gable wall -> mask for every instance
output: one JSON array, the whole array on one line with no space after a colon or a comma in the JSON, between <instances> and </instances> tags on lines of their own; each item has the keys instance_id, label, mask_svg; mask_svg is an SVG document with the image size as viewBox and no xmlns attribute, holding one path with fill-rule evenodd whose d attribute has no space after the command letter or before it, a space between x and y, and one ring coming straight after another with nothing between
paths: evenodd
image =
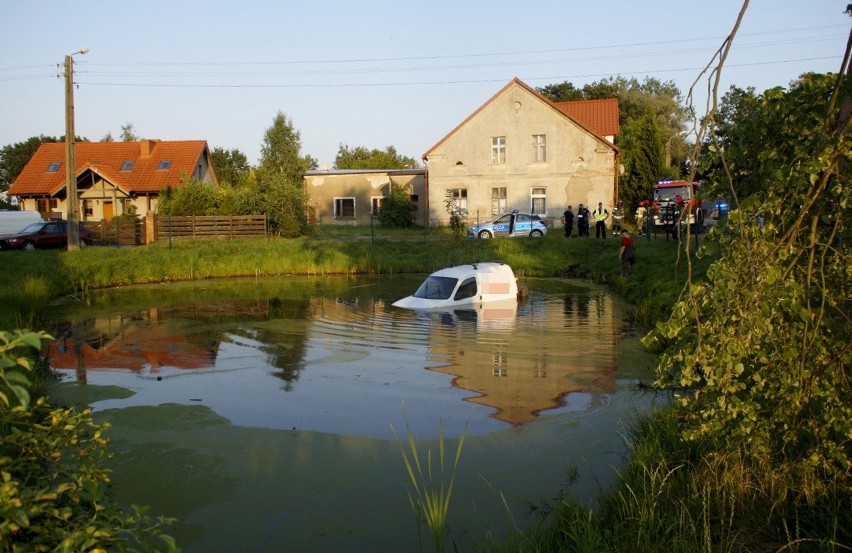
<instances>
[{"instance_id":1,"label":"gable wall","mask_svg":"<svg viewBox=\"0 0 852 553\"><path fill-rule=\"evenodd\" d=\"M489 103L428 154L431 223L446 224L449 217L444 208L445 189L466 188L468 196L468 224L492 219L491 194L493 187L505 187L507 192L507 210L531 211L531 188L546 187L546 215L551 221L558 220L567 205L595 205L600 201L607 205L612 205L615 189L615 151L536 96L519 85L513 85ZM532 135L546 134L547 158L544 162L532 162ZM494 136L506 136L506 163L492 164L492 140Z\"/></svg>"}]
</instances>

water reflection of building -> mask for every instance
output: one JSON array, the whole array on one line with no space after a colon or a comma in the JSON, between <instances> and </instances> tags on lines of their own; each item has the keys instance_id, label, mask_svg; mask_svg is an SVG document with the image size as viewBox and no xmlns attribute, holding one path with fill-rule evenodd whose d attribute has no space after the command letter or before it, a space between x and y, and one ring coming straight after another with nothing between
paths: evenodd
<instances>
[{"instance_id":1,"label":"water reflection of building","mask_svg":"<svg viewBox=\"0 0 852 553\"><path fill-rule=\"evenodd\" d=\"M618 338L618 322L612 299L609 295L582 292L565 298L565 305L577 306L570 313L557 302L535 302L523 307L512 332L487 332L473 326L458 326L456 332L436 331L430 341L432 354L453 360L450 364L431 369L455 376L453 385L477 393L466 401L495 408L494 418L515 425L531 422L540 412L564 406L567 393L595 391L612 392L615 386L615 344Z\"/></svg>"},{"instance_id":2,"label":"water reflection of building","mask_svg":"<svg viewBox=\"0 0 852 553\"><path fill-rule=\"evenodd\" d=\"M55 329L53 333L59 337L51 345L49 352L51 366L55 369L75 369L80 380L85 380L85 370L114 369L137 371L149 370L154 371L165 366L183 369L197 369L213 366L220 342L208 336L201 336L178 332L164 323L164 316L158 308L152 308L132 315L122 314L91 318Z\"/></svg>"}]
</instances>

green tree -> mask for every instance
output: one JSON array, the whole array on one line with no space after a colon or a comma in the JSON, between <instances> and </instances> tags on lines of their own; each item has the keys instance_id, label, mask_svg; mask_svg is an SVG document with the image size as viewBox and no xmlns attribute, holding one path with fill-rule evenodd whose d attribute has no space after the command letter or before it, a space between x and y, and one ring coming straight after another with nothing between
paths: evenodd
<instances>
[{"instance_id":1,"label":"green tree","mask_svg":"<svg viewBox=\"0 0 852 553\"><path fill-rule=\"evenodd\" d=\"M340 169L395 169L418 168L420 164L413 158L400 155L393 146L387 146L384 150L374 149L370 150L364 147L351 148L347 145L341 144L335 160L335 168Z\"/></svg>"},{"instance_id":2,"label":"green tree","mask_svg":"<svg viewBox=\"0 0 852 553\"><path fill-rule=\"evenodd\" d=\"M196 179L191 179L174 188L170 187L160 191L158 210L159 214L175 216L204 215L218 215L221 198L216 187L211 184L202 182Z\"/></svg>"},{"instance_id":3,"label":"green tree","mask_svg":"<svg viewBox=\"0 0 852 553\"><path fill-rule=\"evenodd\" d=\"M127 122L119 128L121 129L120 136L122 142L134 142L140 140L139 136L135 134L134 130L134 126L131 122Z\"/></svg>"},{"instance_id":4,"label":"green tree","mask_svg":"<svg viewBox=\"0 0 852 553\"><path fill-rule=\"evenodd\" d=\"M315 158L301 155L301 142L300 133L294 128L292 123L282 112L278 112L275 117L271 126L266 130L262 147L260 165L258 169L258 189L265 199L266 210L272 230L283 236L298 236L307 229L306 197L303 185L303 176L306 171L318 167Z\"/></svg>"},{"instance_id":5,"label":"green tree","mask_svg":"<svg viewBox=\"0 0 852 553\"><path fill-rule=\"evenodd\" d=\"M849 124L852 111L852 76L806 74L785 90L779 87L765 91L732 117L724 149L714 144L707 150L715 166L726 168L724 185L748 198L732 212L723 232L716 233L723 255L708 272L708 283L690 283L668 322L659 325L658 334L645 339L671 343L659 366L657 385L678 388L688 438L719 440L757 469L785 478L791 500L813 503L838 488L848 501L850 491L852 396L848 373L852 357L852 285L849 220L852 191L848 174L852 161L852 135Z\"/></svg>"},{"instance_id":6,"label":"green tree","mask_svg":"<svg viewBox=\"0 0 852 553\"><path fill-rule=\"evenodd\" d=\"M221 183L228 183L232 185L237 185L248 175L251 170L251 166L246 156L238 149L226 150L220 147L214 147L211 153Z\"/></svg>"},{"instance_id":7,"label":"green tree","mask_svg":"<svg viewBox=\"0 0 852 553\"><path fill-rule=\"evenodd\" d=\"M641 117L631 119L622 129L621 141L623 145L621 160L625 170L624 174L620 182L620 189L619 196L626 206L635 206L643 199L651 198L654 184L665 176L673 176L665 174L663 135L657 125L657 118L650 112Z\"/></svg>"},{"instance_id":8,"label":"green tree","mask_svg":"<svg viewBox=\"0 0 852 553\"><path fill-rule=\"evenodd\" d=\"M628 79L620 76L605 79L585 85L582 89L578 89L568 82L548 85L537 90L554 102L616 98L619 102L619 121L621 128L621 135L616 138L616 144L621 148L623 159L642 155L632 151L642 145L642 138L629 135L639 127L648 127L647 122L639 123L648 115L653 116L664 148L663 163L668 156L668 165L656 177L665 176L678 177L682 167L685 163L689 149L683 133L692 112L684 106L680 91L672 81L665 82L649 77L641 82L635 78ZM656 149L657 135L647 137L653 140Z\"/></svg>"},{"instance_id":9,"label":"green tree","mask_svg":"<svg viewBox=\"0 0 852 553\"><path fill-rule=\"evenodd\" d=\"M379 222L384 226L394 228L408 228L414 226L414 214L415 206L411 200L410 191L401 186L392 187L389 197L385 199L378 213Z\"/></svg>"},{"instance_id":10,"label":"green tree","mask_svg":"<svg viewBox=\"0 0 852 553\"><path fill-rule=\"evenodd\" d=\"M0 151L0 193L6 192L38 149L41 144L58 142L63 139L42 135L29 137L27 140L3 147Z\"/></svg>"},{"instance_id":11,"label":"green tree","mask_svg":"<svg viewBox=\"0 0 852 553\"><path fill-rule=\"evenodd\" d=\"M318 168L317 162L313 157L301 155L301 135L294 127L292 121L280 111L276 115L271 126L265 132L261 152L259 169L262 179L272 175L282 176L287 183L301 186L302 179L305 171Z\"/></svg>"}]
</instances>

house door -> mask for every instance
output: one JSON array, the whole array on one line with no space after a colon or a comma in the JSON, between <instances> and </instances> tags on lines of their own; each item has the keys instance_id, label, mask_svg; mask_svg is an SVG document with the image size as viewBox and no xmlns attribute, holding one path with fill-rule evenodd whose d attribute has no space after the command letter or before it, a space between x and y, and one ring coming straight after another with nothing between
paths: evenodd
<instances>
[{"instance_id":1,"label":"house door","mask_svg":"<svg viewBox=\"0 0 852 553\"><path fill-rule=\"evenodd\" d=\"M103 220L108 221L113 218L113 203L110 201L103 201Z\"/></svg>"}]
</instances>

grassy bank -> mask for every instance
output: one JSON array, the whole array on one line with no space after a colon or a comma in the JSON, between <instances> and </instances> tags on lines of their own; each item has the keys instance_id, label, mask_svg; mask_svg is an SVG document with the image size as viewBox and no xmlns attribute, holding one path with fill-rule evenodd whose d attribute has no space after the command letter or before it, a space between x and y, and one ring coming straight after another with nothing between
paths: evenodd
<instances>
[{"instance_id":1,"label":"grassy bank","mask_svg":"<svg viewBox=\"0 0 852 553\"><path fill-rule=\"evenodd\" d=\"M656 318L665 316L686 277L686 260L679 254L676 244L661 237L651 241L637 240L638 261L635 273L627 278L621 276L617 240L567 239L554 233L541 239L491 240L455 239L444 232L398 231L392 236L371 237L369 229L350 229L347 234L320 231L318 236L292 240L273 239L197 242L177 241L136 248L97 247L74 252L59 251L3 252L0 256L6 268L0 274L0 328L33 327L38 324L38 315L48 303L62 296L81 296L91 289L135 284L243 276L259 277L289 275L426 273L447 266L478 261L497 260L510 264L519 277L576 277L610 285L634 306L634 314L638 325L651 325Z\"/></svg>"}]
</instances>

